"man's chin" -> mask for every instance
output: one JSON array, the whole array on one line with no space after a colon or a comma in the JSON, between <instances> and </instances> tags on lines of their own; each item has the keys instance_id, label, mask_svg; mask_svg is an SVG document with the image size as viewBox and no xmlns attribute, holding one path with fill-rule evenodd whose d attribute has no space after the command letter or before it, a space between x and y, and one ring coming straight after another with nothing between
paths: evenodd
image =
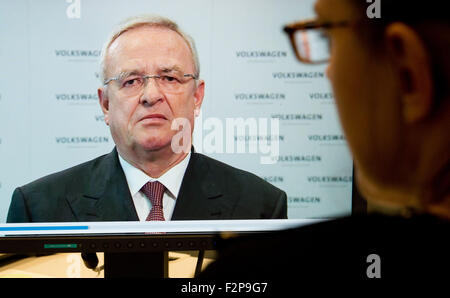
<instances>
[{"instance_id":1,"label":"man's chin","mask_svg":"<svg viewBox=\"0 0 450 298\"><path fill-rule=\"evenodd\" d=\"M166 144L153 143L149 144L147 143L145 144L141 144L140 147L145 151L151 152L155 152L165 150L168 148L170 148L170 143L169 146L165 145Z\"/></svg>"},{"instance_id":2,"label":"man's chin","mask_svg":"<svg viewBox=\"0 0 450 298\"><path fill-rule=\"evenodd\" d=\"M144 140L140 142L139 141L137 146L138 146L145 151L151 151L149 152L156 151L167 150L167 149L171 150L171 143L170 138L168 141L166 138L162 139L155 139L153 138L149 140Z\"/></svg>"}]
</instances>

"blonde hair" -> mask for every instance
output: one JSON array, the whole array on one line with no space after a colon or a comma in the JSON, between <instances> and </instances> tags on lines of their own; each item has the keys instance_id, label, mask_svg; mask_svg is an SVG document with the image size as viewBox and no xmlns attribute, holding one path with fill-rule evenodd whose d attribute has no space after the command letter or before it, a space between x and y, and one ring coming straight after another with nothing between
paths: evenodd
<instances>
[{"instance_id":1,"label":"blonde hair","mask_svg":"<svg viewBox=\"0 0 450 298\"><path fill-rule=\"evenodd\" d=\"M194 41L190 36L182 31L176 23L169 19L161 16L145 14L147 15L142 15L131 17L121 22L112 32L107 40L104 44L101 52L100 61L100 78L103 83L106 78L106 55L108 50L111 45L119 36L128 31L137 28L144 26L151 26L167 28L179 34L187 43L191 51L194 68L194 75L199 79L200 71L200 66L197 52Z\"/></svg>"}]
</instances>

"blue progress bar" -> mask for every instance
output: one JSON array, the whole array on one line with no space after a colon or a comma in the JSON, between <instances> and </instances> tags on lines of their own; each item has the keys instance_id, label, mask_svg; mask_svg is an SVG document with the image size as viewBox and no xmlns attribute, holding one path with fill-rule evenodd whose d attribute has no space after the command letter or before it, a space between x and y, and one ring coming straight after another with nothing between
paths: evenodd
<instances>
[{"instance_id":1,"label":"blue progress bar","mask_svg":"<svg viewBox=\"0 0 450 298\"><path fill-rule=\"evenodd\" d=\"M87 226L44 226L34 227L28 226L30 227L0 227L0 231L50 231L54 231L59 230L57 231L66 230L87 230L90 228Z\"/></svg>"}]
</instances>

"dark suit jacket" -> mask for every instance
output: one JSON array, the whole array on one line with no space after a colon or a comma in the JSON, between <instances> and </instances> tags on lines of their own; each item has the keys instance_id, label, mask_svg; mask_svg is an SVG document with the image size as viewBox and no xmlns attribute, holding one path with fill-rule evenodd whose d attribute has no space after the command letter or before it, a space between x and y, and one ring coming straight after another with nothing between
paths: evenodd
<instances>
[{"instance_id":1,"label":"dark suit jacket","mask_svg":"<svg viewBox=\"0 0 450 298\"><path fill-rule=\"evenodd\" d=\"M137 221L138 217L131 197L124 173L119 162L117 150L115 149L110 153L66 170L44 177L26 185L15 189L7 217L7 222L66 222L89 221ZM200 154L192 152L190 160L180 190L172 216L172 220L235 219L256 219L287 218L287 206L286 193L252 174L235 168Z\"/></svg>"}]
</instances>

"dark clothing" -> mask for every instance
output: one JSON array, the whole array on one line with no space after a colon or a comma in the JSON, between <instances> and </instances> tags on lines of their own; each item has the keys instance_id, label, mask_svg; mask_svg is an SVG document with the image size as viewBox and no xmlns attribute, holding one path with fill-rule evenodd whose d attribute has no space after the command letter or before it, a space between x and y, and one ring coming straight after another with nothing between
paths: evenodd
<instances>
[{"instance_id":1,"label":"dark clothing","mask_svg":"<svg viewBox=\"0 0 450 298\"><path fill-rule=\"evenodd\" d=\"M219 241L219 253L217 261L208 266L201 276L205 278L267 280L284 278L291 281L291 286L295 286L295 280L300 285L306 280L333 280L337 279L362 280L375 276L379 273L382 279L398 279L409 278L414 279L433 278L450 280L450 222L423 215L407 219L377 215L355 217L348 217L273 233L263 233L250 235ZM374 253L376 256L368 257Z\"/></svg>"},{"instance_id":2,"label":"dark clothing","mask_svg":"<svg viewBox=\"0 0 450 298\"><path fill-rule=\"evenodd\" d=\"M117 150L115 149L110 153L63 171L44 177L26 185L18 188L14 191L6 222L69 222L92 221L137 221L138 217L131 196L124 173L119 162ZM235 219L256 219L287 218L287 202L286 193L253 174L240 170L200 154L193 152L186 170L171 220Z\"/></svg>"}]
</instances>

